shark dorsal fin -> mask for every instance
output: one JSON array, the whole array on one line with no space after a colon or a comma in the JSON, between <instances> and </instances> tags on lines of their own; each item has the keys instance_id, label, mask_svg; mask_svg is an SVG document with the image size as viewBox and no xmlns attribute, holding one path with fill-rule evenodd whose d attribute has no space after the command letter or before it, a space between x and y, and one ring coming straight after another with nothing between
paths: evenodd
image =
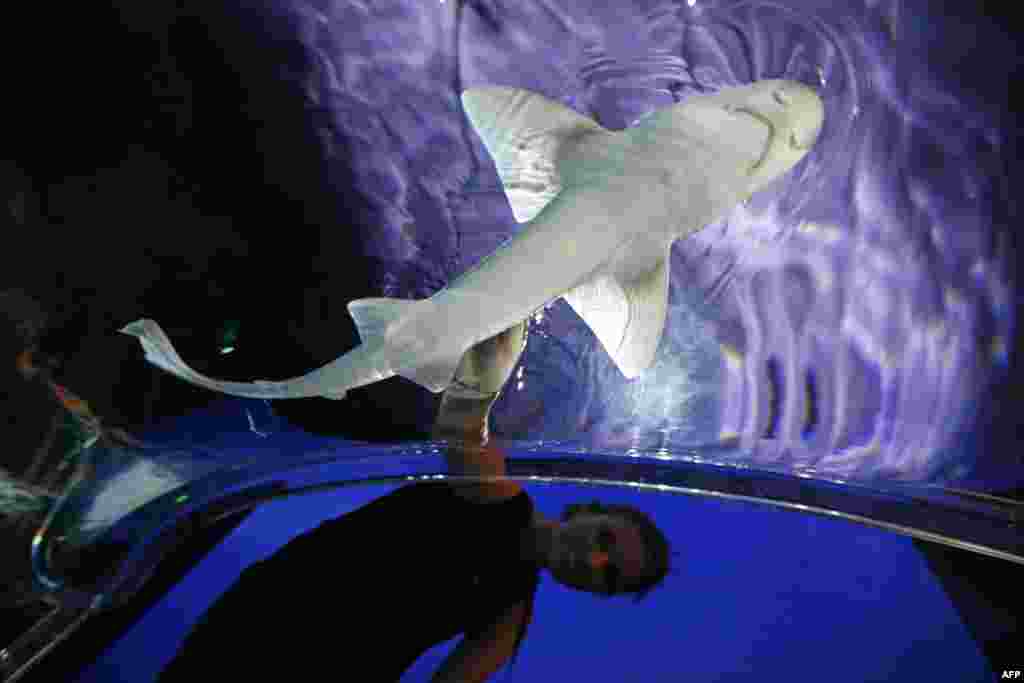
<instances>
[{"instance_id":1,"label":"shark dorsal fin","mask_svg":"<svg viewBox=\"0 0 1024 683\"><path fill-rule=\"evenodd\" d=\"M633 280L626 280L611 274L606 274L582 284L565 294L564 298L593 331L623 374L630 379L639 375L650 366L653 362L666 320L668 289L668 253L654 267Z\"/></svg>"},{"instance_id":2,"label":"shark dorsal fin","mask_svg":"<svg viewBox=\"0 0 1024 683\"><path fill-rule=\"evenodd\" d=\"M428 344L425 333L412 317L426 306L431 306L428 300L406 300L376 297L354 300L348 304L348 310L356 325L363 344L370 345L386 344L396 352L393 359L395 374L414 382L436 393L450 386L464 349L458 348L423 350ZM411 318L412 326L407 326L402 323Z\"/></svg>"},{"instance_id":3,"label":"shark dorsal fin","mask_svg":"<svg viewBox=\"0 0 1024 683\"><path fill-rule=\"evenodd\" d=\"M353 300L349 303L347 308L357 328L362 343L372 343L383 342L387 335L389 325L408 315L421 302L412 300L406 300L378 297Z\"/></svg>"},{"instance_id":4,"label":"shark dorsal fin","mask_svg":"<svg viewBox=\"0 0 1024 683\"><path fill-rule=\"evenodd\" d=\"M589 132L607 132L599 124L563 105L535 93L515 88L485 87L465 91L462 95L463 109L494 161L516 221L520 223L531 221L560 191L563 187L557 165L559 148L568 140Z\"/></svg>"}]
</instances>

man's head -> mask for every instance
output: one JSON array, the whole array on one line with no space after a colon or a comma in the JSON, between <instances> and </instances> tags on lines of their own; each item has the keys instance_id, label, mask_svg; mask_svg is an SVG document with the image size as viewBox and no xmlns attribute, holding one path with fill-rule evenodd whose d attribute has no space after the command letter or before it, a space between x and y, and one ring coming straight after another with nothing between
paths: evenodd
<instances>
[{"instance_id":1,"label":"man's head","mask_svg":"<svg viewBox=\"0 0 1024 683\"><path fill-rule=\"evenodd\" d=\"M627 505L604 505L596 501L587 504L567 505L562 514L562 522L555 531L550 570L555 579L567 586L605 596L629 593L640 599L661 582L668 573L670 552L668 540L644 512Z\"/></svg>"}]
</instances>

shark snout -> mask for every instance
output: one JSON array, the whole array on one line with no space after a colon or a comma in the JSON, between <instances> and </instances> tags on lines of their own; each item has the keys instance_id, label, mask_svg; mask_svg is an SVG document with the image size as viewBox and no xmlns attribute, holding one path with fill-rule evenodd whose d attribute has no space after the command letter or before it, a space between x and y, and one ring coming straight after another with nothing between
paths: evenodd
<instances>
[{"instance_id":1,"label":"shark snout","mask_svg":"<svg viewBox=\"0 0 1024 683\"><path fill-rule=\"evenodd\" d=\"M824 119L824 107L821 99L815 90L801 83L792 81L781 81L772 91L772 99L779 107L780 120L776 126L788 130L789 135L786 142L796 150L806 151L814 144L820 132Z\"/></svg>"},{"instance_id":2,"label":"shark snout","mask_svg":"<svg viewBox=\"0 0 1024 683\"><path fill-rule=\"evenodd\" d=\"M722 106L728 111L749 115L771 129L772 138L771 145L776 148L787 145L797 150L805 150L812 146L821 128L824 118L824 107L821 99L814 89L800 82L785 80L768 80L725 91L720 94Z\"/></svg>"},{"instance_id":3,"label":"shark snout","mask_svg":"<svg viewBox=\"0 0 1024 683\"><path fill-rule=\"evenodd\" d=\"M718 106L747 122L748 127L752 122L767 132L761 154L748 173L751 190L756 191L790 169L804 157L814 145L820 133L824 120L824 107L821 98L812 87L795 81L775 79L756 82L748 85L725 89L714 96Z\"/></svg>"}]
</instances>

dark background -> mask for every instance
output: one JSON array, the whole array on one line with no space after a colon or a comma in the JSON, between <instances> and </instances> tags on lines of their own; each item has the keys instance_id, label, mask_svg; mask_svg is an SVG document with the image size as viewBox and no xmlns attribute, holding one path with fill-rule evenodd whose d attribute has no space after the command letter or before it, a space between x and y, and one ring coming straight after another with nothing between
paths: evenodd
<instances>
[{"instance_id":1,"label":"dark background","mask_svg":"<svg viewBox=\"0 0 1024 683\"><path fill-rule=\"evenodd\" d=\"M302 46L258 12L224 3L87 4L62 7L60 22L24 13L20 24L46 31L45 45L14 50L9 86L7 160L0 162L0 187L11 210L3 212L0 288L21 287L39 299L51 314L51 329L43 340L44 350L65 359L56 378L88 400L107 421L135 427L218 400L218 395L166 377L144 362L139 341L116 331L141 316L160 321L182 356L201 373L232 379L280 379L300 375L335 358L359 341L344 305L354 298L375 295L370 275L374 265L361 248L372 225L337 161L328 176L312 123L325 114L311 107L296 83L308 67ZM372 441L422 437L417 425L429 421L437 398L404 380L394 379L351 393L344 406L320 398L277 402L280 412L307 429ZM230 319L240 323L235 353L219 354L223 328Z\"/></svg>"}]
</instances>

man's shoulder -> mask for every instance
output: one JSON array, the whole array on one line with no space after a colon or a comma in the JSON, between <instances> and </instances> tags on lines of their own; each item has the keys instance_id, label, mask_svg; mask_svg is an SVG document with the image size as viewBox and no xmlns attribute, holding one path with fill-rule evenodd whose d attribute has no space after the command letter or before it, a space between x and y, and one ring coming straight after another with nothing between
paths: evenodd
<instances>
[{"instance_id":1,"label":"man's shoulder","mask_svg":"<svg viewBox=\"0 0 1024 683\"><path fill-rule=\"evenodd\" d=\"M457 496L468 501L479 504L500 503L513 498L523 493L523 489L517 482L506 479L501 479L493 481L472 482L453 484L452 488Z\"/></svg>"}]
</instances>

